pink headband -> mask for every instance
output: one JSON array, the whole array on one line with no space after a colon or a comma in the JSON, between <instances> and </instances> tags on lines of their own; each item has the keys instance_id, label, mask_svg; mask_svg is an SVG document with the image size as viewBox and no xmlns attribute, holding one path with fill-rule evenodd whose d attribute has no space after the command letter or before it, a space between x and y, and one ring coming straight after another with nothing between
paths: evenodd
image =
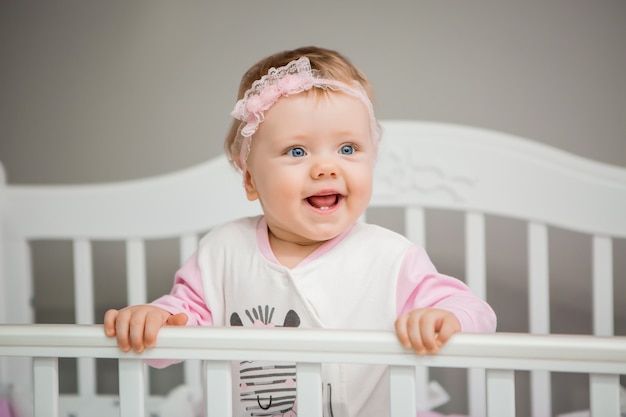
<instances>
[{"instance_id":1,"label":"pink headband","mask_svg":"<svg viewBox=\"0 0 626 417\"><path fill-rule=\"evenodd\" d=\"M264 120L264 113L281 98L309 90L314 87L345 92L361 100L368 110L370 115L373 141L377 145L380 139L380 129L375 117L372 104L361 84L355 81L350 85L336 80L320 78L318 71L312 69L308 57L302 57L282 67L269 69L268 74L253 83L250 89L246 91L242 99L238 100L230 116L243 122L239 129L233 145L234 150L239 143L239 160L241 168L245 171L246 163L250 147L251 138L258 128L259 124Z\"/></svg>"}]
</instances>

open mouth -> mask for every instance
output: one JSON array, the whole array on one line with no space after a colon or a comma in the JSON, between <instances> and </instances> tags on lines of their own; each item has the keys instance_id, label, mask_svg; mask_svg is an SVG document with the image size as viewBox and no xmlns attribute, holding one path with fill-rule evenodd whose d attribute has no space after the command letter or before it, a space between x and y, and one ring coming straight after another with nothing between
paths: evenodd
<instances>
[{"instance_id":1,"label":"open mouth","mask_svg":"<svg viewBox=\"0 0 626 417\"><path fill-rule=\"evenodd\" d=\"M334 194L315 195L309 197L305 199L311 206L323 211L326 211L331 209L337 205L343 197L339 194L334 193Z\"/></svg>"}]
</instances>

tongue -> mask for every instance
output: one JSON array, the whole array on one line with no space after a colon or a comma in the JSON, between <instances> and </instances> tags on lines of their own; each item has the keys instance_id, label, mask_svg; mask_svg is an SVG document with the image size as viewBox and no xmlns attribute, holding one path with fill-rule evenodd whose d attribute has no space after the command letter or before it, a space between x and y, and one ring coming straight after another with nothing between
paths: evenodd
<instances>
[{"instance_id":1,"label":"tongue","mask_svg":"<svg viewBox=\"0 0 626 417\"><path fill-rule=\"evenodd\" d=\"M313 206L317 208L325 207L329 207L335 204L337 199L336 195L325 195L323 196L312 196L308 198L309 203Z\"/></svg>"}]
</instances>

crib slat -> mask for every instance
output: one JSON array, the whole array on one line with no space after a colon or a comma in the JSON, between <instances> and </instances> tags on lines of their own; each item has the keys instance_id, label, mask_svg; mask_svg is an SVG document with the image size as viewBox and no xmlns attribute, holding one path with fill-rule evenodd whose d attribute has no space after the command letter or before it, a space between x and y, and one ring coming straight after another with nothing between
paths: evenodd
<instances>
[{"instance_id":1,"label":"crib slat","mask_svg":"<svg viewBox=\"0 0 626 417\"><path fill-rule=\"evenodd\" d=\"M590 392L591 416L608 417L620 417L620 388L619 375L595 374L590 374Z\"/></svg>"},{"instance_id":2,"label":"crib slat","mask_svg":"<svg viewBox=\"0 0 626 417\"><path fill-rule=\"evenodd\" d=\"M73 256L75 293L74 294L76 311L75 314L75 320L77 324L94 324L93 277L92 250L90 241L83 239L76 239L73 243Z\"/></svg>"},{"instance_id":3,"label":"crib slat","mask_svg":"<svg viewBox=\"0 0 626 417\"><path fill-rule=\"evenodd\" d=\"M484 299L486 298L486 263L485 240L485 223L483 213L467 212L465 222L466 244L466 277L467 283L476 295Z\"/></svg>"},{"instance_id":4,"label":"crib slat","mask_svg":"<svg viewBox=\"0 0 626 417\"><path fill-rule=\"evenodd\" d=\"M600 336L612 336L614 333L613 290L613 272L612 241L610 237L594 236L593 239L593 322L594 334Z\"/></svg>"},{"instance_id":5,"label":"crib slat","mask_svg":"<svg viewBox=\"0 0 626 417\"><path fill-rule=\"evenodd\" d=\"M143 304L147 302L146 287L145 245L143 240L133 239L127 241L126 248L127 279L128 303L130 305Z\"/></svg>"},{"instance_id":6,"label":"crib slat","mask_svg":"<svg viewBox=\"0 0 626 417\"><path fill-rule=\"evenodd\" d=\"M73 243L73 254L74 276L75 322L78 324L94 324L94 304L92 247L91 242L86 239L75 239ZM96 391L96 368L95 359L91 358L77 358L77 366L78 390L80 395L89 397L95 395Z\"/></svg>"},{"instance_id":7,"label":"crib slat","mask_svg":"<svg viewBox=\"0 0 626 417\"><path fill-rule=\"evenodd\" d=\"M549 303L548 231L545 224L529 223L528 238L529 303L530 325L530 332L536 334L548 334L550 330L549 321L550 314Z\"/></svg>"},{"instance_id":8,"label":"crib slat","mask_svg":"<svg viewBox=\"0 0 626 417\"><path fill-rule=\"evenodd\" d=\"M548 232L546 224L534 223L528 223L528 263L529 285L529 332L536 334L548 334L550 330L549 281L548 238ZM531 371L530 377L531 403L532 416L551 416L551 380L550 373L546 371Z\"/></svg>"},{"instance_id":9,"label":"crib slat","mask_svg":"<svg viewBox=\"0 0 626 417\"><path fill-rule=\"evenodd\" d=\"M473 368L469 368L467 376L468 384L468 396L470 415L475 416L482 416L486 415L487 406L486 401L486 373L485 369Z\"/></svg>"},{"instance_id":10,"label":"crib slat","mask_svg":"<svg viewBox=\"0 0 626 417\"><path fill-rule=\"evenodd\" d=\"M321 366L319 363L297 363L297 395L298 417L322 417L323 413Z\"/></svg>"},{"instance_id":11,"label":"crib slat","mask_svg":"<svg viewBox=\"0 0 626 417\"><path fill-rule=\"evenodd\" d=\"M230 417L233 415L232 406L232 380L231 367L229 361L204 361L203 364L206 377L205 393L206 417Z\"/></svg>"},{"instance_id":12,"label":"crib slat","mask_svg":"<svg viewBox=\"0 0 626 417\"><path fill-rule=\"evenodd\" d=\"M120 417L141 417L145 416L145 393L146 393L144 364L142 359L119 359L118 365L119 369L119 387L120 409Z\"/></svg>"},{"instance_id":13,"label":"crib slat","mask_svg":"<svg viewBox=\"0 0 626 417\"><path fill-rule=\"evenodd\" d=\"M184 369L184 380L187 385L191 387L202 387L202 379L201 372L202 366L200 360L186 360L183 365ZM198 238L196 234L190 234L181 237L179 243L179 249L180 265L184 264L193 254L196 250L198 245Z\"/></svg>"},{"instance_id":14,"label":"crib slat","mask_svg":"<svg viewBox=\"0 0 626 417\"><path fill-rule=\"evenodd\" d=\"M466 277L468 286L481 298L486 299L486 252L485 221L483 213L467 212L465 222L466 244ZM485 370L472 368L468 370L468 392L469 408L471 416L484 416L486 413Z\"/></svg>"},{"instance_id":15,"label":"crib slat","mask_svg":"<svg viewBox=\"0 0 626 417\"><path fill-rule=\"evenodd\" d=\"M145 241L138 239L129 239L126 243L126 256L127 290L127 295L128 305L147 304L147 279L146 266ZM149 392L149 369L145 368L143 384L145 388L145 393Z\"/></svg>"},{"instance_id":16,"label":"crib slat","mask_svg":"<svg viewBox=\"0 0 626 417\"><path fill-rule=\"evenodd\" d=\"M417 410L422 411L427 411L429 408L428 392L429 382L429 368L421 365L417 365L414 370L415 382L415 399Z\"/></svg>"},{"instance_id":17,"label":"crib slat","mask_svg":"<svg viewBox=\"0 0 626 417\"><path fill-rule=\"evenodd\" d=\"M533 370L530 373L531 403L532 416L551 416L552 409L551 392L551 374L549 371L539 370Z\"/></svg>"},{"instance_id":18,"label":"crib slat","mask_svg":"<svg viewBox=\"0 0 626 417\"><path fill-rule=\"evenodd\" d=\"M59 417L58 397L59 395L58 374L58 358L43 357L33 358L33 367L34 385L33 389L34 399L34 417Z\"/></svg>"},{"instance_id":19,"label":"crib slat","mask_svg":"<svg viewBox=\"0 0 626 417\"><path fill-rule=\"evenodd\" d=\"M414 417L417 411L416 396L416 375L413 367L409 366L392 366L389 368L390 408L390 417Z\"/></svg>"},{"instance_id":20,"label":"crib slat","mask_svg":"<svg viewBox=\"0 0 626 417\"><path fill-rule=\"evenodd\" d=\"M411 241L421 246L425 247L426 242L425 219L425 210L421 207L409 207L405 209L405 236Z\"/></svg>"},{"instance_id":21,"label":"crib slat","mask_svg":"<svg viewBox=\"0 0 626 417\"><path fill-rule=\"evenodd\" d=\"M490 369L486 371L487 389L487 417L515 417L515 393L514 370L498 370Z\"/></svg>"},{"instance_id":22,"label":"crib slat","mask_svg":"<svg viewBox=\"0 0 626 417\"><path fill-rule=\"evenodd\" d=\"M405 218L405 236L411 241L425 248L426 243L425 212L423 207L407 207L404 212ZM418 410L423 411L428 410L428 396L429 370L426 366L419 365L415 367L415 400Z\"/></svg>"},{"instance_id":23,"label":"crib slat","mask_svg":"<svg viewBox=\"0 0 626 417\"><path fill-rule=\"evenodd\" d=\"M193 234L189 234L181 237L179 243L179 251L180 263L182 264L190 258L196 250L198 245L198 239L197 235Z\"/></svg>"}]
</instances>

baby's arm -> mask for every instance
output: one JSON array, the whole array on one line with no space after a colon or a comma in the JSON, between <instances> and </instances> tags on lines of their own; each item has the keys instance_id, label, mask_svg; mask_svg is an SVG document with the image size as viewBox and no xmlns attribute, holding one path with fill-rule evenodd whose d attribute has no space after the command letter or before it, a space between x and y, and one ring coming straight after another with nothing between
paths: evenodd
<instances>
[{"instance_id":1,"label":"baby's arm","mask_svg":"<svg viewBox=\"0 0 626 417\"><path fill-rule=\"evenodd\" d=\"M144 349L154 347L158 333L163 325L212 325L212 315L205 302L201 276L197 263L197 257L195 253L176 273L174 284L170 294L161 297L150 304L130 306L119 310L110 310L105 313L104 322L105 334L110 337L117 337L118 344L121 350L126 351L133 350L138 353L142 352Z\"/></svg>"},{"instance_id":2,"label":"baby's arm","mask_svg":"<svg viewBox=\"0 0 626 417\"><path fill-rule=\"evenodd\" d=\"M420 246L413 246L406 255L398 277L396 333L401 343L408 348L413 348L418 354L435 353L457 332L477 332L490 333L496 330L496 316L492 309L486 302L476 295L460 280L438 273L425 251Z\"/></svg>"}]
</instances>

